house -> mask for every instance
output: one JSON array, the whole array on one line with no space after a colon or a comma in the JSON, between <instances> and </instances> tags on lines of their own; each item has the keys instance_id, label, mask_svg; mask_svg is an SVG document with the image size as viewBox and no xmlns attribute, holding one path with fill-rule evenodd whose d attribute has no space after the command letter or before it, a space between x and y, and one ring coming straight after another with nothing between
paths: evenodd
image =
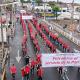
<instances>
[{"instance_id":1,"label":"house","mask_svg":"<svg viewBox=\"0 0 80 80\"><path fill-rule=\"evenodd\" d=\"M52 8L47 4L43 4L40 6L36 6L34 7L35 11L39 11L37 12L42 13L45 11L47 13L52 13Z\"/></svg>"}]
</instances>

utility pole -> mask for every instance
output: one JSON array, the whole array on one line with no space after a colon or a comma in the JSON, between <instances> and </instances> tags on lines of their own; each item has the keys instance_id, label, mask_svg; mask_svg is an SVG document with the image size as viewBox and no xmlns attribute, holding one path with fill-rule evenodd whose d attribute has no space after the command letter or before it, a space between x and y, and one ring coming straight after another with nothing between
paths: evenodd
<instances>
[{"instance_id":1,"label":"utility pole","mask_svg":"<svg viewBox=\"0 0 80 80\"><path fill-rule=\"evenodd\" d=\"M47 0L44 2L44 11L43 9L44 13L44 20L46 20L46 12L45 14L46 10L46 6Z\"/></svg>"}]
</instances>

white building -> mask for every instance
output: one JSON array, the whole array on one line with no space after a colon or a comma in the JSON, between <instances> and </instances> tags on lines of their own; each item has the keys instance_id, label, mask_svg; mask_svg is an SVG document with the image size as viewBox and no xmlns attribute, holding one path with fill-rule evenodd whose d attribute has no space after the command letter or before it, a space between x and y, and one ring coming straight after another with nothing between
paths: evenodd
<instances>
[{"instance_id":1,"label":"white building","mask_svg":"<svg viewBox=\"0 0 80 80\"><path fill-rule=\"evenodd\" d=\"M44 12L44 9L46 13L51 13L52 12L52 8L48 5L50 4L44 4L41 6L35 6L34 9L39 11L40 12Z\"/></svg>"}]
</instances>

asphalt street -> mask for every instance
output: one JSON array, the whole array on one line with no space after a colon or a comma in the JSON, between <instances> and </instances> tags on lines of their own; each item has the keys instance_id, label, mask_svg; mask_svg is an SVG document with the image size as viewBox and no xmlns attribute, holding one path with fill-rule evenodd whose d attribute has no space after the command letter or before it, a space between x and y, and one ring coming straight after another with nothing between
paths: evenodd
<instances>
[{"instance_id":1,"label":"asphalt street","mask_svg":"<svg viewBox=\"0 0 80 80\"><path fill-rule=\"evenodd\" d=\"M14 63L17 68L16 80L21 80L21 68L24 66L25 62L23 57L22 56L21 46L22 38L23 35L21 25L18 23L16 23L15 28L16 28L15 32L15 36L13 40L10 39L10 48L11 46L10 51L10 63L9 61L6 68L7 76L7 80L11 80L10 69L9 71L10 66ZM18 52L19 49L19 54L21 57L21 59L19 63L17 62L16 57L19 55L17 54Z\"/></svg>"}]
</instances>

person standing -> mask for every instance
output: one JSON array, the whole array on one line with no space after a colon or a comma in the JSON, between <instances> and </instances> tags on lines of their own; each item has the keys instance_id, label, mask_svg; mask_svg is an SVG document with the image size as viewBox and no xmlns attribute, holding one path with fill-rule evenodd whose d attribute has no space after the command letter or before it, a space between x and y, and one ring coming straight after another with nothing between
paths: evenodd
<instances>
[{"instance_id":1,"label":"person standing","mask_svg":"<svg viewBox=\"0 0 80 80\"><path fill-rule=\"evenodd\" d=\"M41 66L40 66L38 70L37 69L37 74L38 80L42 80L43 74L43 70Z\"/></svg>"},{"instance_id":2,"label":"person standing","mask_svg":"<svg viewBox=\"0 0 80 80\"><path fill-rule=\"evenodd\" d=\"M10 68L10 72L12 76L13 80L15 80L15 76L17 71L16 66L13 64Z\"/></svg>"},{"instance_id":3,"label":"person standing","mask_svg":"<svg viewBox=\"0 0 80 80\"><path fill-rule=\"evenodd\" d=\"M31 63L31 74L34 74L35 62L32 58Z\"/></svg>"},{"instance_id":4,"label":"person standing","mask_svg":"<svg viewBox=\"0 0 80 80\"><path fill-rule=\"evenodd\" d=\"M22 80L26 80L25 75L25 67L21 68L21 70Z\"/></svg>"},{"instance_id":5,"label":"person standing","mask_svg":"<svg viewBox=\"0 0 80 80\"><path fill-rule=\"evenodd\" d=\"M58 69L60 75L62 75L62 71L63 69L64 68L60 67Z\"/></svg>"},{"instance_id":6,"label":"person standing","mask_svg":"<svg viewBox=\"0 0 80 80\"><path fill-rule=\"evenodd\" d=\"M7 41L9 45L9 42L11 34L11 29L9 24L7 31Z\"/></svg>"},{"instance_id":7,"label":"person standing","mask_svg":"<svg viewBox=\"0 0 80 80\"><path fill-rule=\"evenodd\" d=\"M29 64L28 63L25 67L25 74L27 78L27 80L29 80L30 68Z\"/></svg>"}]
</instances>

